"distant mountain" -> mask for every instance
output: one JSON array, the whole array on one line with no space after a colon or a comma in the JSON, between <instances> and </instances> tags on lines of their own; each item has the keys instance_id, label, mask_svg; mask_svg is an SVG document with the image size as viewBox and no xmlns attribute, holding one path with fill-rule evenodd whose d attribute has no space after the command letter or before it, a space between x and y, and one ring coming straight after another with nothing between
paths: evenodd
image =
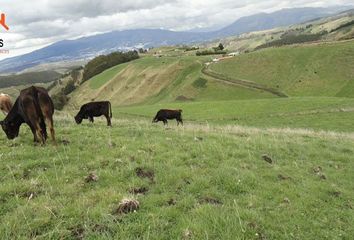
<instances>
[{"instance_id":1,"label":"distant mountain","mask_svg":"<svg viewBox=\"0 0 354 240\"><path fill-rule=\"evenodd\" d=\"M110 52L119 50L123 51L140 48L155 47L167 45L188 44L199 42L209 41L213 39L236 35L249 32L269 29L304 22L313 19L327 16L334 13L348 9L348 7L343 7L339 8L303 8L285 9L271 13L263 13L241 18L230 25L217 31L205 32L178 32L166 30L154 29L139 29L133 30L117 31L71 40L60 41L48 46L30 53L0 61L0 73L13 72L17 72L40 64L68 60L89 59L100 54L105 54Z\"/></svg>"},{"instance_id":2,"label":"distant mountain","mask_svg":"<svg viewBox=\"0 0 354 240\"><path fill-rule=\"evenodd\" d=\"M228 26L212 33L213 36L221 37L225 37L245 33L270 29L278 27L282 27L305 22L311 20L328 16L339 12L347 9L344 7L337 7L335 8L301 8L285 9L271 13L262 13L246 17L241 18L236 21Z\"/></svg>"}]
</instances>

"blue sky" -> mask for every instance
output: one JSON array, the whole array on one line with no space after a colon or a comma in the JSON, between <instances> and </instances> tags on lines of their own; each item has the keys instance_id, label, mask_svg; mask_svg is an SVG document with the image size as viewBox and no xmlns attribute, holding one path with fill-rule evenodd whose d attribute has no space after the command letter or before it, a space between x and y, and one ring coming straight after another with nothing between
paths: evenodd
<instances>
[{"instance_id":1,"label":"blue sky","mask_svg":"<svg viewBox=\"0 0 354 240\"><path fill-rule=\"evenodd\" d=\"M133 0L62 0L58 1L50 0L0 0L0 12L5 13L10 30L6 32L4 29L0 28L0 38L4 40L4 49L10 49L10 55L0 55L0 59L26 53L63 39L71 39L109 31L139 28L159 28L179 31L200 28L220 28L231 23L241 17L262 12L272 12L283 8L302 7L325 7L337 5L353 5L353 0L331 0L327 1L305 0L280 1L272 0L243 0L239 1L231 0Z\"/></svg>"}]
</instances>

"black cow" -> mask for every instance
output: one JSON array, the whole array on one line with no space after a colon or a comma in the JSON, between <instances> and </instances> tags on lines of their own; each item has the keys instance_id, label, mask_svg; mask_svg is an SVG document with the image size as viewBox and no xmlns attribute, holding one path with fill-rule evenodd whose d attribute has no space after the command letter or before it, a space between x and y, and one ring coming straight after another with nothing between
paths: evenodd
<instances>
[{"instance_id":1,"label":"black cow","mask_svg":"<svg viewBox=\"0 0 354 240\"><path fill-rule=\"evenodd\" d=\"M75 115L75 120L77 124L81 123L83 119L89 119L90 122L94 122L94 118L92 117L96 117L104 115L106 117L108 126L111 126L111 120L112 116L111 103L108 101L101 101L99 102L93 102L87 103L81 106L80 110L76 116Z\"/></svg>"},{"instance_id":2,"label":"black cow","mask_svg":"<svg viewBox=\"0 0 354 240\"><path fill-rule=\"evenodd\" d=\"M32 86L21 91L19 96L16 100L14 105L4 120L0 122L3 130L6 134L8 139L13 139L17 137L19 133L19 129L22 123L27 123L29 126L33 134L35 142L40 142L44 144L47 138L46 124L48 124L53 142L55 143L55 134L53 124L54 105L45 88Z\"/></svg>"},{"instance_id":3,"label":"black cow","mask_svg":"<svg viewBox=\"0 0 354 240\"><path fill-rule=\"evenodd\" d=\"M180 109L176 110L164 109L160 109L157 113L152 122L156 122L163 121L163 122L165 126L168 122L167 119L176 119L177 123L178 126L180 122L183 126L182 114L181 116L182 110Z\"/></svg>"}]
</instances>

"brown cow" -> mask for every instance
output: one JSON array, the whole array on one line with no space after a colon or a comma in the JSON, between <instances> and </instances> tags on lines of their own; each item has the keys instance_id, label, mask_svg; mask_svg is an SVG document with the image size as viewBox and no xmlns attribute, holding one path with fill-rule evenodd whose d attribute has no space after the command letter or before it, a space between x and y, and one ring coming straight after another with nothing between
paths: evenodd
<instances>
[{"instance_id":1,"label":"brown cow","mask_svg":"<svg viewBox=\"0 0 354 240\"><path fill-rule=\"evenodd\" d=\"M7 115L10 111L12 107L12 103L9 95L1 93L0 94L0 107L1 111L5 114L3 115Z\"/></svg>"},{"instance_id":2,"label":"brown cow","mask_svg":"<svg viewBox=\"0 0 354 240\"><path fill-rule=\"evenodd\" d=\"M19 130L22 123L27 123L31 129L34 137L34 141L37 142L45 143L47 137L46 124L48 124L53 142L55 143L55 134L53 124L53 120L54 106L52 101L47 92L44 88L40 87L36 87L32 86L21 91L19 97L17 98L13 107L3 121L0 122L3 130L6 134L8 139L13 139L18 136Z\"/></svg>"}]
</instances>

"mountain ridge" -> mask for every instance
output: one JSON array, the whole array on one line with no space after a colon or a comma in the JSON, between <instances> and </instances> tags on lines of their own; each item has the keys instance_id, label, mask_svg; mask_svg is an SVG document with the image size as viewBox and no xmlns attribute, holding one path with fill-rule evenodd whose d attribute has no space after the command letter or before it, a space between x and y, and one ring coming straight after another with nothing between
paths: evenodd
<instances>
[{"instance_id":1,"label":"mountain ridge","mask_svg":"<svg viewBox=\"0 0 354 240\"><path fill-rule=\"evenodd\" d=\"M284 9L271 13L262 13L240 18L231 24L218 30L209 32L180 32L168 30L156 29L135 29L109 32L71 40L62 40L45 47L26 54L5 59L0 62L0 70L2 73L17 72L44 63L56 62L70 60L90 59L95 56L102 54L106 54L115 51L125 51L140 48L140 47L147 48L169 45L188 44L198 43L254 31L264 30L298 23L321 17L325 17L340 11L344 10L345 6L340 8L298 8Z\"/></svg>"}]
</instances>

